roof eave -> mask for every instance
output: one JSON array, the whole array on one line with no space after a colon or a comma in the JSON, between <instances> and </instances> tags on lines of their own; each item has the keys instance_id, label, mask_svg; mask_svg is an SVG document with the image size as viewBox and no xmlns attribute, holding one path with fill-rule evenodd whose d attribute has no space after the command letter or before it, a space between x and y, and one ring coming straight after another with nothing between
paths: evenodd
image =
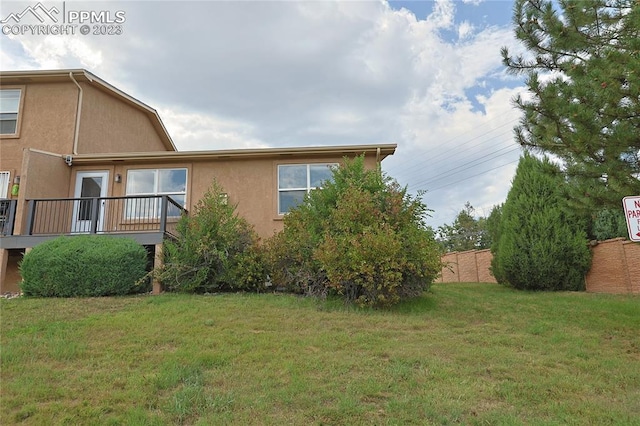
<instances>
[{"instance_id":1,"label":"roof eave","mask_svg":"<svg viewBox=\"0 0 640 426\"><path fill-rule=\"evenodd\" d=\"M288 157L292 158L299 157L348 156L363 154L374 155L381 161L388 156L393 155L397 147L397 144L373 144L369 145L355 145L308 147L268 148L200 151L149 152L129 153L81 154L72 157L74 165L105 163L111 162L144 163L175 161L197 161L236 160L249 158Z\"/></svg>"}]
</instances>

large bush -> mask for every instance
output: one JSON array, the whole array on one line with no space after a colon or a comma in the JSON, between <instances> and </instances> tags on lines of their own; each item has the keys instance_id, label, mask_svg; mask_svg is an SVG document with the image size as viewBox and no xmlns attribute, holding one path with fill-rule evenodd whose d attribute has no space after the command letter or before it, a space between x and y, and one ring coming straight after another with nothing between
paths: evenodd
<instances>
[{"instance_id":1,"label":"large bush","mask_svg":"<svg viewBox=\"0 0 640 426\"><path fill-rule=\"evenodd\" d=\"M25 295L43 297L66 297L123 295L150 290L147 280L142 280L146 273L147 251L132 239L90 235L80 235L68 237L60 237L43 243L35 247L25 255L20 267L23 280L21 288Z\"/></svg>"},{"instance_id":2,"label":"large bush","mask_svg":"<svg viewBox=\"0 0 640 426\"><path fill-rule=\"evenodd\" d=\"M264 284L266 275L263 268L263 263L256 233L248 222L236 214L235 206L227 203L222 187L215 180L204 196L198 203L191 215L182 217L177 226L178 239L166 241L164 245L164 266L155 272L166 290L171 291L200 293L226 291L253 291L261 289Z\"/></svg>"},{"instance_id":3,"label":"large bush","mask_svg":"<svg viewBox=\"0 0 640 426\"><path fill-rule=\"evenodd\" d=\"M284 220L284 230L267 242L266 249L271 278L277 286L299 293L314 295L339 294L349 301L364 306L388 306L406 298L419 295L427 289L440 271L440 252L432 234L424 224L423 218L427 211L426 206L417 198L413 198L395 182L377 170L367 170L364 166L364 157L346 161L343 166L334 170L332 181L325 183L323 188L310 192L303 203L288 213Z\"/></svg>"},{"instance_id":4,"label":"large bush","mask_svg":"<svg viewBox=\"0 0 640 426\"><path fill-rule=\"evenodd\" d=\"M559 169L547 159L540 160L526 153L520 160L513 183L502 209L497 242L491 247L494 254L492 262L492 272L498 281L519 289L538 290L584 290L584 278L590 266L591 256L588 247L584 221L574 215L568 207L562 189L566 183Z\"/></svg>"}]
</instances>

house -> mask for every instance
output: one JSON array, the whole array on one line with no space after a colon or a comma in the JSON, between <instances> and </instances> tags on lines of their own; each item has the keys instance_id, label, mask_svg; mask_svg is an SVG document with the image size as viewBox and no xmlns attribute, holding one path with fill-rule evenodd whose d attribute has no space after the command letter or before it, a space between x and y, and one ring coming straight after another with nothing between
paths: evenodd
<instances>
[{"instance_id":1,"label":"house","mask_svg":"<svg viewBox=\"0 0 640 426\"><path fill-rule=\"evenodd\" d=\"M366 166L373 167L396 150L395 144L197 151L178 151L157 112L152 108L85 70L74 70L0 72L0 293L19 291L18 263L27 249L56 236L89 233L129 236L159 254L164 240L171 233L178 218L193 208L215 179L225 188L227 200L237 206L237 212L251 223L263 239L282 229L282 220L287 211L330 174L330 166L338 164L345 158L364 154Z\"/></svg>"}]
</instances>

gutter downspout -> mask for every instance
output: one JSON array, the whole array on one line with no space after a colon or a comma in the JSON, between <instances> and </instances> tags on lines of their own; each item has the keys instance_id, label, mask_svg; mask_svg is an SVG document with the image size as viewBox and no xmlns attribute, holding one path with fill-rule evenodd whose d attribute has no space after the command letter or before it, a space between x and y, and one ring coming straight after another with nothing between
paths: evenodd
<instances>
[{"instance_id":1,"label":"gutter downspout","mask_svg":"<svg viewBox=\"0 0 640 426\"><path fill-rule=\"evenodd\" d=\"M76 114L76 120L74 133L73 148L73 155L78 155L78 144L80 121L82 109L83 95L83 89L78 83L73 76L73 72L70 72L69 75L70 78L77 87L79 91L78 96L78 106Z\"/></svg>"}]
</instances>

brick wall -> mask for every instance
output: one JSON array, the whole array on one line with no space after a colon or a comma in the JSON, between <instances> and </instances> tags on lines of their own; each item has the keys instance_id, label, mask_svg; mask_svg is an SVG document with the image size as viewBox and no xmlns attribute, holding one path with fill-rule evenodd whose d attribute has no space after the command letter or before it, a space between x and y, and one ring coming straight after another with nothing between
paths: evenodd
<instances>
[{"instance_id":1,"label":"brick wall","mask_svg":"<svg viewBox=\"0 0 640 426\"><path fill-rule=\"evenodd\" d=\"M622 238L603 241L592 247L592 266L586 278L586 288L588 292L594 292L623 294L627 293L640 294L640 244L626 241Z\"/></svg>"},{"instance_id":2,"label":"brick wall","mask_svg":"<svg viewBox=\"0 0 640 426\"><path fill-rule=\"evenodd\" d=\"M442 282L446 283L455 282L460 282L459 278L458 265L457 261L458 253L453 251L452 253L448 253L441 257L441 260L444 265L439 278L436 282Z\"/></svg>"},{"instance_id":3,"label":"brick wall","mask_svg":"<svg viewBox=\"0 0 640 426\"><path fill-rule=\"evenodd\" d=\"M496 283L495 279L490 273L489 269L492 257L490 250L475 250L449 253L443 256L442 260L445 266L442 270L441 276L438 282L489 282Z\"/></svg>"},{"instance_id":4,"label":"brick wall","mask_svg":"<svg viewBox=\"0 0 640 426\"><path fill-rule=\"evenodd\" d=\"M597 292L619 294L640 294L640 244L620 238L600 242L592 247L592 266L586 277L586 291L591 292ZM441 258L445 264L438 282L444 283L457 282L485 282L496 283L495 279L490 272L490 267L492 256L490 250L469 251L448 253Z\"/></svg>"},{"instance_id":5,"label":"brick wall","mask_svg":"<svg viewBox=\"0 0 640 426\"><path fill-rule=\"evenodd\" d=\"M492 259L492 255L491 251L487 249L487 250L476 251L476 256L478 267L478 282L487 282L494 283L497 281L491 273L490 268Z\"/></svg>"}]
</instances>

